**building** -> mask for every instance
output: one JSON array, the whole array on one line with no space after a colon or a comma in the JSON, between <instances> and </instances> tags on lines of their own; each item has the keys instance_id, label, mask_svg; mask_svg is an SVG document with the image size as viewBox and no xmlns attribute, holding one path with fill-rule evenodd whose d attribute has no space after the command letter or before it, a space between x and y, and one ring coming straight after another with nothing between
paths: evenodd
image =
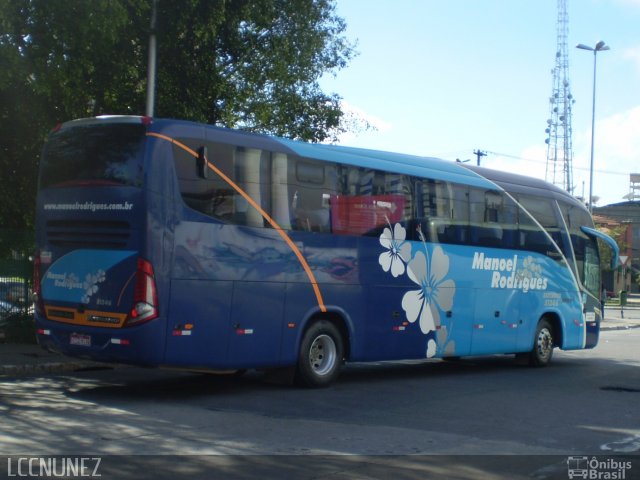
<instances>
[{"instance_id":1,"label":"building","mask_svg":"<svg viewBox=\"0 0 640 480\"><path fill-rule=\"evenodd\" d=\"M620 243L622 243L620 254L622 266L617 272L610 272L604 278L606 288L614 291L625 290L637 293L640 289L636 280L640 272L640 201L628 201L600 207L594 207L593 211L594 221L598 227L602 229L617 230L621 227L625 227L621 233Z\"/></svg>"}]
</instances>

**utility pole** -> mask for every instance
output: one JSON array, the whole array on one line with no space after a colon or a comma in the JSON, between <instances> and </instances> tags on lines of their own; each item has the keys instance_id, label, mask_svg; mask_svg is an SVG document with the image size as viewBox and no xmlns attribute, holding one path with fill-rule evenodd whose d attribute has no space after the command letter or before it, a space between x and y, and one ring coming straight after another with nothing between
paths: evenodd
<instances>
[{"instance_id":1,"label":"utility pole","mask_svg":"<svg viewBox=\"0 0 640 480\"><path fill-rule=\"evenodd\" d=\"M474 150L473 154L477 156L477 166L480 166L481 164L481 157L486 156L487 156L487 153L478 149L479 150Z\"/></svg>"}]
</instances>

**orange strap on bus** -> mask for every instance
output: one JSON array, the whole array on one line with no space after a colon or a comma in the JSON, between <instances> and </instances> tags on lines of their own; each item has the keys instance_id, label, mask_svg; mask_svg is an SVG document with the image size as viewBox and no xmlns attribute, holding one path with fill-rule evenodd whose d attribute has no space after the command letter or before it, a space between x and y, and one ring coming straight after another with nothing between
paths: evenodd
<instances>
[{"instance_id":1,"label":"orange strap on bus","mask_svg":"<svg viewBox=\"0 0 640 480\"><path fill-rule=\"evenodd\" d=\"M323 312L327 311L318 283L308 263L299 249L280 225L238 185L207 159L205 157L206 165L218 175L250 204L253 208L257 210L260 214L278 233L292 250L300 263L309 279L315 294L319 308ZM198 153L182 143L170 137L154 132L148 132L147 135L159 138L168 141L189 153L189 154L198 159Z\"/></svg>"}]
</instances>

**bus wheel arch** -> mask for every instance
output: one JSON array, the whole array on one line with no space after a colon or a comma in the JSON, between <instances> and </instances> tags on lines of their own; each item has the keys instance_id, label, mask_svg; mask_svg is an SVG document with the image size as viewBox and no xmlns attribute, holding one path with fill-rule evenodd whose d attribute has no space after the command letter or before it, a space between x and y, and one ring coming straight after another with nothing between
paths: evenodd
<instances>
[{"instance_id":1,"label":"bus wheel arch","mask_svg":"<svg viewBox=\"0 0 640 480\"><path fill-rule=\"evenodd\" d=\"M543 367L548 365L551 361L553 354L553 348L562 346L562 331L560 319L556 314L550 313L545 313L539 320L536 325L531 345L531 351L516 354L516 361L520 364L525 364L534 367Z\"/></svg>"},{"instance_id":2,"label":"bus wheel arch","mask_svg":"<svg viewBox=\"0 0 640 480\"><path fill-rule=\"evenodd\" d=\"M350 351L348 329L346 324L339 314L332 313L316 315L309 319L302 334L299 347L296 366L295 381L298 385L308 387L327 387L337 379L341 368Z\"/></svg>"},{"instance_id":3,"label":"bus wheel arch","mask_svg":"<svg viewBox=\"0 0 640 480\"><path fill-rule=\"evenodd\" d=\"M564 341L564 333L560 316L554 312L549 312L544 314L541 320L546 319L550 324L553 330L553 346L555 347L562 348Z\"/></svg>"}]
</instances>

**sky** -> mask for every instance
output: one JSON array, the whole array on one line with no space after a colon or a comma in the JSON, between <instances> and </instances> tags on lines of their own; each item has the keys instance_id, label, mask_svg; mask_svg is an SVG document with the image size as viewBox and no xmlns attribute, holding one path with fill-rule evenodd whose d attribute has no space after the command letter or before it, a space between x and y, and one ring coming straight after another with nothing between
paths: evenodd
<instances>
[{"instance_id":1,"label":"sky","mask_svg":"<svg viewBox=\"0 0 640 480\"><path fill-rule=\"evenodd\" d=\"M547 152L545 127L549 118L557 42L558 0L337 0L337 14L347 22L346 37L355 43L358 56L334 76L325 76L320 83L326 92L341 95L344 107L375 125L375 130L343 135L338 142L344 145L443 158L477 161L474 151L481 150L488 154L481 158L481 166L545 178ZM599 200L593 205L602 206L623 201L629 190L629 173L640 173L640 0L568 0L568 34L570 88L574 99L572 123L574 194L588 198L590 161L594 56L592 52L576 49L578 43L593 46L602 39L611 49L597 53L593 193Z\"/></svg>"}]
</instances>

